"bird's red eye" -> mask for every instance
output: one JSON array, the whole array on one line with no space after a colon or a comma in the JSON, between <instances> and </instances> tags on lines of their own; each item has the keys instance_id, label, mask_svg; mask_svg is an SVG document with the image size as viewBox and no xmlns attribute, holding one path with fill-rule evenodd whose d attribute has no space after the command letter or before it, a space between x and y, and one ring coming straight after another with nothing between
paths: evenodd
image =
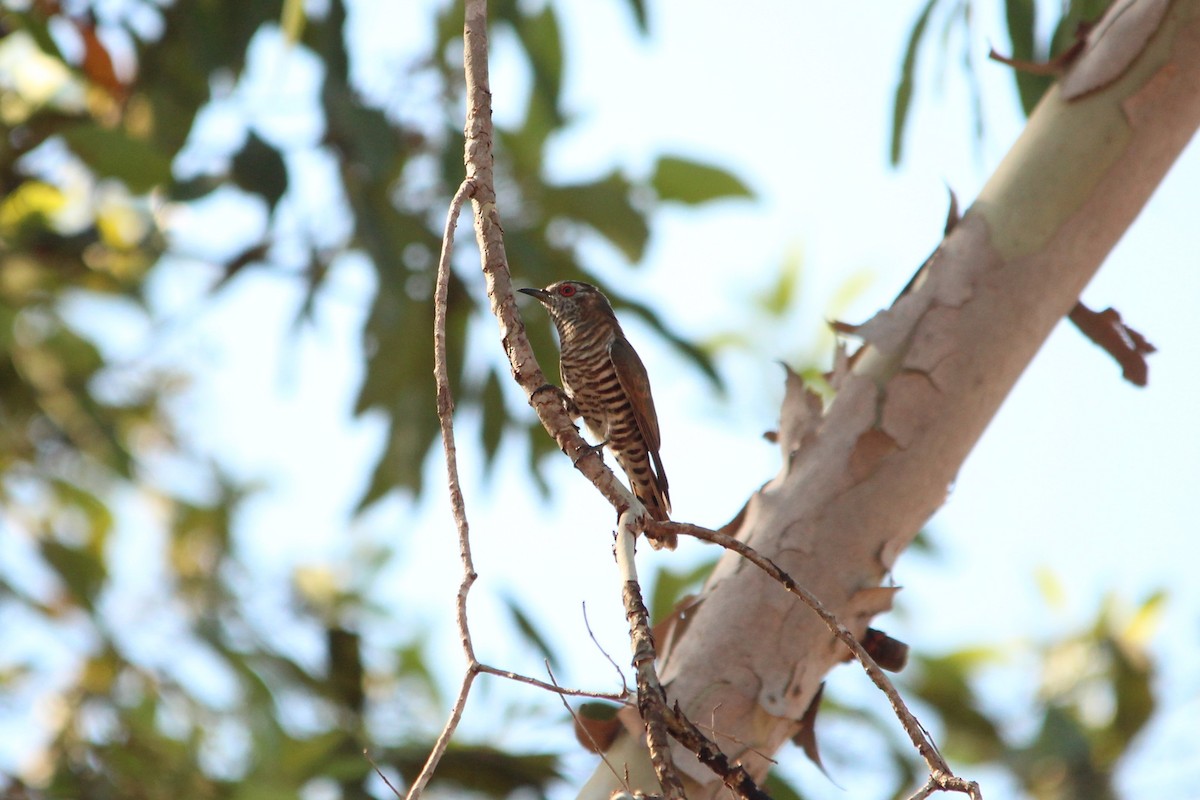
<instances>
[{"instance_id":1,"label":"bird's red eye","mask_svg":"<svg viewBox=\"0 0 1200 800\"><path fill-rule=\"evenodd\" d=\"M561 296L566 297L572 297L576 292L576 287L571 284L563 284L558 291Z\"/></svg>"}]
</instances>

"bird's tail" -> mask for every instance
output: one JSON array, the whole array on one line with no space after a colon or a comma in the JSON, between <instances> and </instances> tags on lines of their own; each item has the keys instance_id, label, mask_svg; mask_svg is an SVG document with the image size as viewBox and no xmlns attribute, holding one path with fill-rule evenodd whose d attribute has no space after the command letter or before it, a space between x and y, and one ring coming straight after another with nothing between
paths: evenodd
<instances>
[{"instance_id":1,"label":"bird's tail","mask_svg":"<svg viewBox=\"0 0 1200 800\"><path fill-rule=\"evenodd\" d=\"M658 469L657 474L652 475L652 480L644 484L634 483L634 494L645 507L654 520L665 522L670 521L671 506L666 484L665 475L662 471L660 462L655 458L656 465ZM677 536L673 534L667 537L649 540L654 549L675 549L677 542Z\"/></svg>"}]
</instances>

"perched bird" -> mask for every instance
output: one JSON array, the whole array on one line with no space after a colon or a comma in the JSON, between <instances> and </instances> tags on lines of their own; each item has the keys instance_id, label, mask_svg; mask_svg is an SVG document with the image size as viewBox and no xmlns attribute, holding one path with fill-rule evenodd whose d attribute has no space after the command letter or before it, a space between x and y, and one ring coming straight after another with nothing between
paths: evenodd
<instances>
[{"instance_id":1,"label":"perched bird","mask_svg":"<svg viewBox=\"0 0 1200 800\"><path fill-rule=\"evenodd\" d=\"M549 312L559 335L561 352L560 371L563 387L569 400L568 409L574 419L581 416L591 434L610 449L629 480L632 491L655 520L668 521L670 509L667 478L661 462L659 427L646 369L624 334L608 300L597 288L584 282L567 280L554 283L544 289L524 288L519 291L537 298ZM653 547L675 549L675 536L668 541L651 540Z\"/></svg>"}]
</instances>

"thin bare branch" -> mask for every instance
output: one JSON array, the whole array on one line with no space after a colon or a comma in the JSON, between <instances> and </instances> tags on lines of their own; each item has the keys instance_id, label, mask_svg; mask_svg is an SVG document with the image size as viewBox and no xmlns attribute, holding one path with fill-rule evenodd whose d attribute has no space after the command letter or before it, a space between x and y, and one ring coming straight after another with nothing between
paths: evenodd
<instances>
[{"instance_id":1,"label":"thin bare branch","mask_svg":"<svg viewBox=\"0 0 1200 800\"><path fill-rule=\"evenodd\" d=\"M728 535L690 524L649 521L647 527L660 529L662 533L684 534L716 544L738 553L799 598L819 616L831 632L849 648L873 682L884 693L913 744L929 768L931 776L940 789L968 793L972 798L980 796L977 784L955 777L922 725L911 712L888 677L862 646L851 631L810 592L798 584L772 560L764 556L744 542Z\"/></svg>"},{"instance_id":2,"label":"thin bare branch","mask_svg":"<svg viewBox=\"0 0 1200 800\"><path fill-rule=\"evenodd\" d=\"M595 753L599 754L603 762L616 778L623 785L627 792L633 792L628 782L604 754L604 748L594 738L588 728L582 721L574 709L567 703L565 695L568 692L560 690L559 694L562 704L572 718L577 730L583 732L591 742ZM555 687L559 686L551 668L549 660L545 660L545 667L552 683Z\"/></svg>"},{"instance_id":3,"label":"thin bare branch","mask_svg":"<svg viewBox=\"0 0 1200 800\"><path fill-rule=\"evenodd\" d=\"M625 674L618 664L599 642L592 629L587 615L586 602L582 603L582 612L586 630L593 642L602 654L609 662L613 667L621 681L624 695L628 696L629 691L626 679Z\"/></svg>"},{"instance_id":4,"label":"thin bare branch","mask_svg":"<svg viewBox=\"0 0 1200 800\"><path fill-rule=\"evenodd\" d=\"M451 202L443 235L435 295L434 343L435 347L435 379L437 387L437 407L447 471L447 479L453 515L458 533L460 557L464 573L456 598L456 622L467 666L459 692L448 719L420 773L407 794L408 800L416 800L427 785L460 721L473 681L478 674L485 673L528 684L560 694L627 702L628 688L620 693L593 692L577 689L567 689L534 678L480 663L475 655L467 615L467 599L471 586L477 578L474 568L469 537L469 528L458 474L453 418L454 404L447 363L446 320L451 256L455 229L464 203L474 190L474 184L467 179L460 186Z\"/></svg>"},{"instance_id":5,"label":"thin bare branch","mask_svg":"<svg viewBox=\"0 0 1200 800\"><path fill-rule=\"evenodd\" d=\"M400 797L399 791L391 782L372 757L368 749L363 749L363 755L371 766L376 774L396 797Z\"/></svg>"},{"instance_id":6,"label":"thin bare branch","mask_svg":"<svg viewBox=\"0 0 1200 800\"><path fill-rule=\"evenodd\" d=\"M562 687L556 682L550 683L518 673L493 667L482 663L476 663L476 669L479 673L483 673L534 686L561 695L607 700L628 705L630 694L627 688L620 692L604 692Z\"/></svg>"},{"instance_id":7,"label":"thin bare branch","mask_svg":"<svg viewBox=\"0 0 1200 800\"><path fill-rule=\"evenodd\" d=\"M446 750L461 718L471 686L478 672L478 664L474 652L467 620L467 596L477 576L474 570L469 538L469 528L458 474L453 419L454 402L449 380L446 352L446 319L451 257L454 233L463 204L473 190L472 181L466 180L461 184L450 205L443 235L435 295L434 343L435 355L434 371L437 388L437 410L441 432L452 512L458 534L463 576L457 593L456 618L461 643L468 665L449 717L421 771L407 793L406 800L416 800L427 785Z\"/></svg>"},{"instance_id":8,"label":"thin bare branch","mask_svg":"<svg viewBox=\"0 0 1200 800\"><path fill-rule=\"evenodd\" d=\"M620 695L569 690L529 677L483 665L476 659L468 623L467 596L477 576L473 565L465 507L458 472L453 420L454 405L446 356L446 318L454 231L463 205L468 197L472 198L476 233L493 310L500 321L504 343L514 374L547 428L579 467L618 509L632 509L641 517L646 512L578 434L561 403L537 390L546 384L530 348L517 312L510 282L494 193L490 94L487 63L487 0L466 0L464 30L464 68L468 98L464 160L467 176L452 200L444 229L435 296L434 347L438 414L447 471L447 482L458 538L463 574L456 599L456 621L467 666L452 710L430 754L406 796L407 800L416 800L426 788L461 719L474 678L484 672L564 694L626 700L628 689Z\"/></svg>"}]
</instances>

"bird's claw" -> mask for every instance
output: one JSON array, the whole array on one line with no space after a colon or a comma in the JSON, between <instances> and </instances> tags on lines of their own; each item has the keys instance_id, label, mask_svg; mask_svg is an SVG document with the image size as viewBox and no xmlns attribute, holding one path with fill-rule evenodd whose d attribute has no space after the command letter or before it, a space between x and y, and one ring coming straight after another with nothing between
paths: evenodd
<instances>
[{"instance_id":1,"label":"bird's claw","mask_svg":"<svg viewBox=\"0 0 1200 800\"><path fill-rule=\"evenodd\" d=\"M536 400L538 395L543 392L548 392L554 395L568 415L573 419L579 418L580 414L574 402L565 390L553 384L545 383L535 389L530 394L530 400L531 406Z\"/></svg>"},{"instance_id":2,"label":"bird's claw","mask_svg":"<svg viewBox=\"0 0 1200 800\"><path fill-rule=\"evenodd\" d=\"M573 466L577 467L580 461L590 455L594 454L599 455L603 460L603 451L609 442L606 441L593 445L585 443L583 447L578 451L572 462Z\"/></svg>"},{"instance_id":3,"label":"bird's claw","mask_svg":"<svg viewBox=\"0 0 1200 800\"><path fill-rule=\"evenodd\" d=\"M550 392L556 395L561 401L565 396L565 392L559 387L550 383L545 383L532 391L530 395L531 401L536 400L539 394L543 392Z\"/></svg>"}]
</instances>

